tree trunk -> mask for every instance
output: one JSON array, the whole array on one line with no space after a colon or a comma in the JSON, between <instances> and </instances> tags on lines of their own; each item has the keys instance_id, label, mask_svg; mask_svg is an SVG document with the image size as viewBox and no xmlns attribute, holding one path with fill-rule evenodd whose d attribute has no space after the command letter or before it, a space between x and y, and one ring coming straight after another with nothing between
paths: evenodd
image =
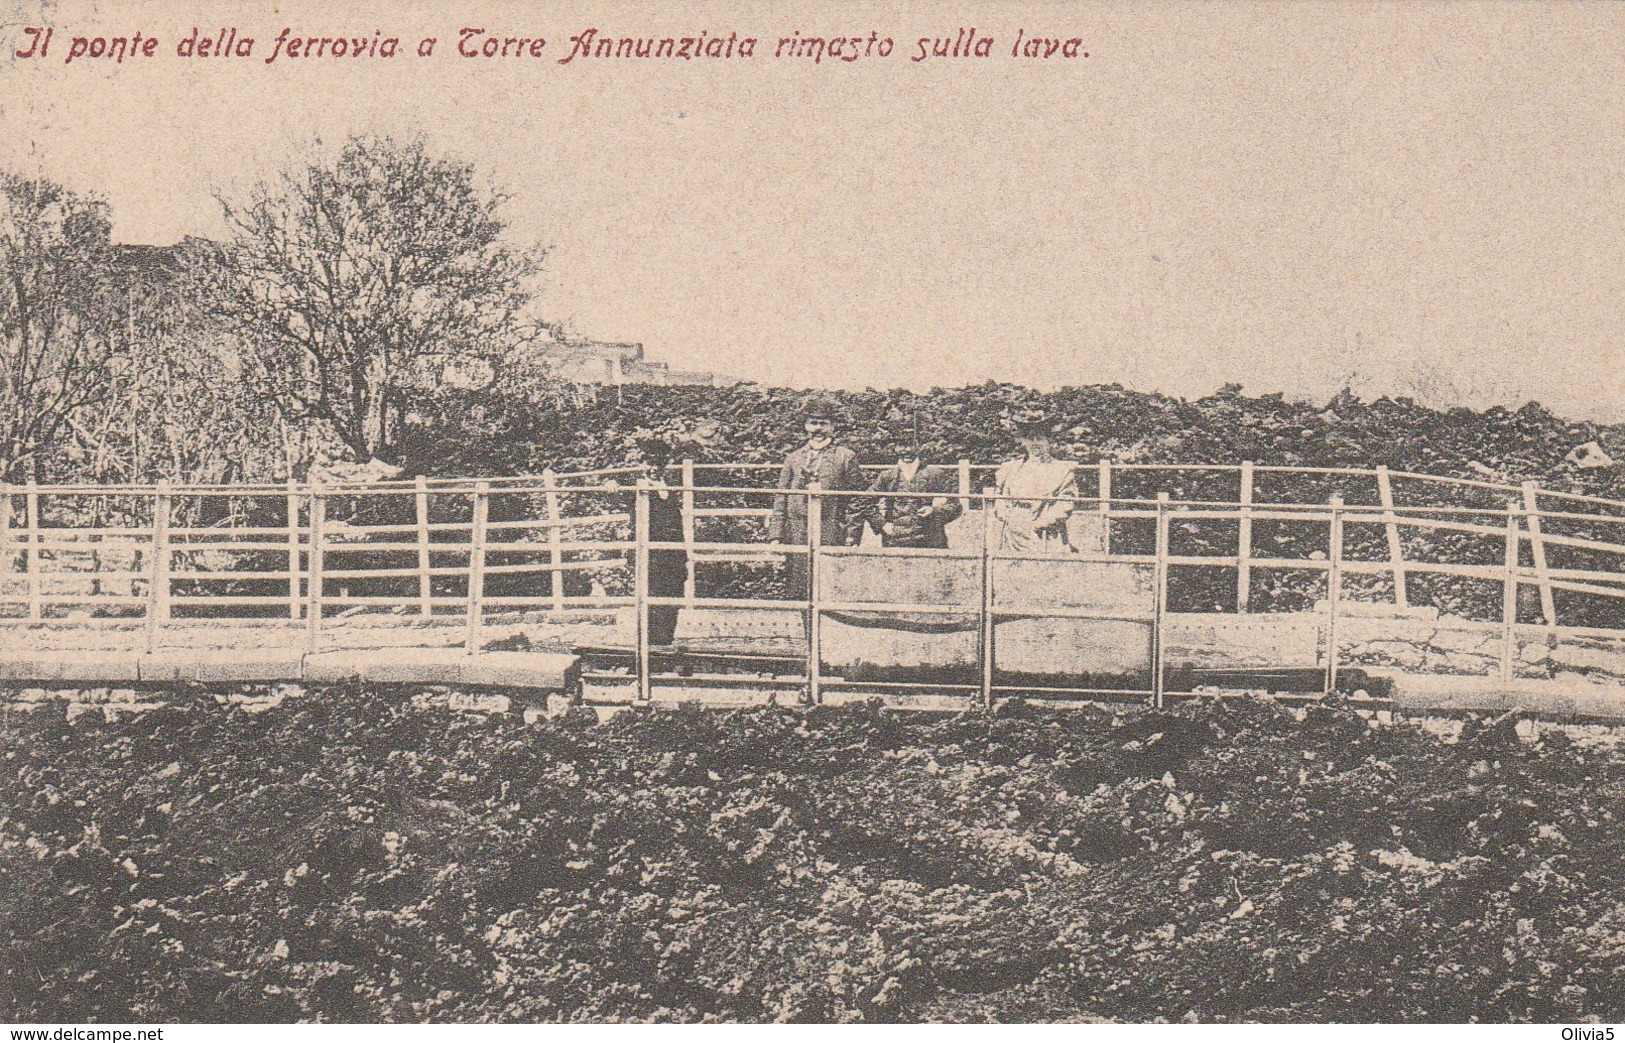
<instances>
[{"instance_id":1,"label":"tree trunk","mask_svg":"<svg viewBox=\"0 0 1625 1043\"><path fill-rule=\"evenodd\" d=\"M380 354L368 362L366 397L366 415L362 428L362 437L365 444L366 458L371 459L387 442L387 383L388 373L387 360Z\"/></svg>"}]
</instances>

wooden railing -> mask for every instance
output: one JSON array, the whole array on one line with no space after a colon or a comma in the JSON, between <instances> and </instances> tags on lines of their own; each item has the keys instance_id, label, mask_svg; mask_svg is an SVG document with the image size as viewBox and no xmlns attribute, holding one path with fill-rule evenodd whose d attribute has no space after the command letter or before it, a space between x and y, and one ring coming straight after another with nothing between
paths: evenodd
<instances>
[{"instance_id":1,"label":"wooden railing","mask_svg":"<svg viewBox=\"0 0 1625 1043\"><path fill-rule=\"evenodd\" d=\"M777 465L684 463L668 473L682 506L682 540L657 543L648 534L649 471L637 467L503 479L427 479L359 485L0 486L0 615L6 623L143 623L149 649L176 618L275 619L304 628L311 648L336 614L383 613L464 626L466 649L477 650L489 615L503 611L633 610L639 695L648 695L650 608L799 609L808 623L804 684L815 700L824 686L820 649L822 622L831 611L978 615L983 698L997 691L992 634L999 616L1068 616L1049 607L999 602L993 578L1001 562L1028 558L997 549L988 466L959 461L957 496L968 509L955 550L861 553L926 554L978 563L982 597L972 606L908 602L833 602L823 597L819 572L832 557L857 552L825 544L817 526L823 498L907 498L910 494L814 489L783 493L761 484L704 485L707 474L775 476ZM1519 636L1625 637L1625 624L1579 609L1559 620L1560 594L1607 606L1625 605L1625 503L1538 488L1375 470L1233 466L1118 465L1104 461L1081 469L1075 514L1095 528L1096 540L1067 558L1137 567L1152 577L1153 600L1146 613L1069 613L1073 617L1138 622L1150 627L1152 663L1146 695L1160 703L1165 692L1164 617L1170 610L1170 573L1219 569L1235 572L1233 615L1255 615L1254 580L1265 570L1322 573L1326 687L1337 686L1339 631L1353 577L1384 578L1395 610L1413 610L1413 589L1423 577L1442 576L1498 589L1499 619L1450 618L1447 627L1500 633L1502 676L1513 675ZM695 579L707 563L769 564L803 556L812 582L805 597L718 596ZM809 540L791 545L762 542L761 524L779 494L808 500ZM657 598L648 591L650 553L680 550L688 556L683 595ZM1130 482L1157 484L1188 471L1184 484L1234 480L1228 497L1121 494ZM1261 550L1258 530L1272 525L1324 533L1324 551L1291 554ZM1322 503L1288 503L1259 496L1259 485L1275 478L1323 481L1334 490ZM1380 532L1384 557L1349 556L1350 531ZM1539 622L1519 618L1519 591L1539 589ZM1190 552L1175 541L1215 547L1218 527L1236 534L1224 552ZM1461 506L1439 501L1473 496L1501 501L1499 506ZM708 539L701 530L722 521L734 527L723 539ZM1486 560L1434 560L1446 551Z\"/></svg>"}]
</instances>

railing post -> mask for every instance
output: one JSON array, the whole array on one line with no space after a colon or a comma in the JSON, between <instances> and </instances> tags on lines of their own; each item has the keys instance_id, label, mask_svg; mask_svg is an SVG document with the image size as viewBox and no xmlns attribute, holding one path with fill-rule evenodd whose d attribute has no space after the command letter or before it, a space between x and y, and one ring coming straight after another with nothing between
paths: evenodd
<instances>
[{"instance_id":1,"label":"railing post","mask_svg":"<svg viewBox=\"0 0 1625 1043\"><path fill-rule=\"evenodd\" d=\"M696 590L696 562L692 547L696 533L695 509L696 505L694 462L692 458L684 458L681 463L682 497L682 517L685 563L684 598L693 600Z\"/></svg>"},{"instance_id":2,"label":"railing post","mask_svg":"<svg viewBox=\"0 0 1625 1043\"><path fill-rule=\"evenodd\" d=\"M1505 571L1503 594L1502 633L1502 648L1500 666L1500 676L1503 681L1510 681L1514 675L1516 649L1515 640L1515 628L1517 619L1518 575L1520 545L1519 520L1516 506L1509 502L1507 511L1504 565Z\"/></svg>"},{"instance_id":3,"label":"railing post","mask_svg":"<svg viewBox=\"0 0 1625 1043\"><path fill-rule=\"evenodd\" d=\"M1163 709L1165 692L1165 649L1164 630L1167 600L1169 547L1170 543L1169 493L1159 491L1157 499L1157 511L1155 545L1152 662L1153 686L1153 707L1158 710Z\"/></svg>"},{"instance_id":4,"label":"railing post","mask_svg":"<svg viewBox=\"0 0 1625 1043\"><path fill-rule=\"evenodd\" d=\"M465 654L472 655L479 651L483 614L483 581L484 577L486 533L489 509L489 484L480 481L475 488L469 550L469 570L467 596L467 632L465 640Z\"/></svg>"},{"instance_id":5,"label":"railing post","mask_svg":"<svg viewBox=\"0 0 1625 1043\"><path fill-rule=\"evenodd\" d=\"M433 615L429 515L429 500L426 477L419 475L415 481L415 510L419 579L419 613L422 618L429 618Z\"/></svg>"},{"instance_id":6,"label":"railing post","mask_svg":"<svg viewBox=\"0 0 1625 1043\"><path fill-rule=\"evenodd\" d=\"M821 701L821 646L820 549L822 542L822 499L819 482L809 483L807 491L807 558L808 632L808 701L817 706Z\"/></svg>"},{"instance_id":7,"label":"railing post","mask_svg":"<svg viewBox=\"0 0 1625 1043\"><path fill-rule=\"evenodd\" d=\"M1242 461L1240 475L1238 540L1237 595L1237 614L1248 614L1250 605L1251 563L1253 535L1253 524L1252 509L1254 493L1254 462Z\"/></svg>"},{"instance_id":8,"label":"railing post","mask_svg":"<svg viewBox=\"0 0 1625 1043\"><path fill-rule=\"evenodd\" d=\"M1102 553L1109 555L1111 551L1110 519L1112 494L1112 473L1110 460L1102 457L1098 462L1097 490L1102 542Z\"/></svg>"},{"instance_id":9,"label":"railing post","mask_svg":"<svg viewBox=\"0 0 1625 1043\"><path fill-rule=\"evenodd\" d=\"M1395 606L1401 609L1408 608L1408 587L1407 574L1404 564L1404 552L1398 524L1389 470L1386 465L1379 465L1377 469L1378 488L1388 542L1395 594Z\"/></svg>"},{"instance_id":10,"label":"railing post","mask_svg":"<svg viewBox=\"0 0 1625 1043\"><path fill-rule=\"evenodd\" d=\"M636 657L637 685L636 697L639 703L648 703L652 698L652 681L650 664L649 599L650 485L647 479L641 478L637 480L634 516L634 544L635 653Z\"/></svg>"},{"instance_id":11,"label":"railing post","mask_svg":"<svg viewBox=\"0 0 1625 1043\"><path fill-rule=\"evenodd\" d=\"M562 610L564 606L564 574L562 558L562 518L556 476L553 470L547 469L543 472L544 498L548 514L548 540L550 551L550 591L554 610Z\"/></svg>"},{"instance_id":12,"label":"railing post","mask_svg":"<svg viewBox=\"0 0 1625 1043\"><path fill-rule=\"evenodd\" d=\"M970 460L961 457L957 462L958 491L962 513L970 510L970 500L972 488L972 473Z\"/></svg>"},{"instance_id":13,"label":"railing post","mask_svg":"<svg viewBox=\"0 0 1625 1043\"><path fill-rule=\"evenodd\" d=\"M287 543L288 567L288 613L290 621L298 622L301 612L300 580L301 548L299 521L299 494L295 481L289 478L286 489Z\"/></svg>"},{"instance_id":14,"label":"railing post","mask_svg":"<svg viewBox=\"0 0 1625 1043\"><path fill-rule=\"evenodd\" d=\"M1527 481L1522 484L1526 524L1530 540L1534 567L1539 581L1543 617L1547 626L1557 626L1554 596L1548 570L1546 549L1542 535L1539 504L1539 489L1535 482Z\"/></svg>"},{"instance_id":15,"label":"railing post","mask_svg":"<svg viewBox=\"0 0 1625 1043\"><path fill-rule=\"evenodd\" d=\"M318 648L323 612L324 583L322 578L325 535L326 498L320 482L312 482L309 487L310 503L310 539L307 553L308 571L306 586L307 603L306 616L308 648L313 652Z\"/></svg>"},{"instance_id":16,"label":"railing post","mask_svg":"<svg viewBox=\"0 0 1625 1043\"><path fill-rule=\"evenodd\" d=\"M1337 627L1341 589L1341 566L1344 538L1342 511L1344 503L1342 496L1335 493L1330 499L1331 517L1330 521L1328 579L1327 597L1328 615L1326 630L1327 652L1327 670L1324 694L1330 696L1336 689L1339 660Z\"/></svg>"},{"instance_id":17,"label":"railing post","mask_svg":"<svg viewBox=\"0 0 1625 1043\"><path fill-rule=\"evenodd\" d=\"M40 538L39 495L36 482L31 480L25 486L25 515L26 581L29 619L37 621L42 618L40 561Z\"/></svg>"},{"instance_id":18,"label":"railing post","mask_svg":"<svg viewBox=\"0 0 1625 1043\"><path fill-rule=\"evenodd\" d=\"M153 501L153 516L152 557L149 563L149 586L146 613L146 648L150 653L156 646L158 629L168 621L170 613L170 557L169 534L171 507L171 488L169 480L159 480Z\"/></svg>"},{"instance_id":19,"label":"railing post","mask_svg":"<svg viewBox=\"0 0 1625 1043\"><path fill-rule=\"evenodd\" d=\"M991 711L994 699L994 656L995 600L992 558L995 533L993 504L997 489L987 486L983 491L981 509L983 524L981 547L981 599L979 623L979 653L981 672L980 695L983 709Z\"/></svg>"},{"instance_id":20,"label":"railing post","mask_svg":"<svg viewBox=\"0 0 1625 1043\"><path fill-rule=\"evenodd\" d=\"M5 585L11 570L11 561L12 557L10 537L12 506L12 492L9 484L0 481L0 604L5 602Z\"/></svg>"}]
</instances>

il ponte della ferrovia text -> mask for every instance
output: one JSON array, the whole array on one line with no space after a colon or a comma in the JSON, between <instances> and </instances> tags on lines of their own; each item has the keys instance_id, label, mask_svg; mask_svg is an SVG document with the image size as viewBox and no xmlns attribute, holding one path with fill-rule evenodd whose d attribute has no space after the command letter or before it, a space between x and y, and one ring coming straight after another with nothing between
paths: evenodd
<instances>
[{"instance_id":1,"label":"il ponte della ferrovia text","mask_svg":"<svg viewBox=\"0 0 1625 1043\"><path fill-rule=\"evenodd\" d=\"M617 35L591 27L569 37L562 47L536 32L528 35L476 27L462 27L449 36L398 37L376 28L370 34L320 35L284 28L272 37L228 26L209 33L194 26L189 33L164 39L142 29L119 35L65 31L58 39L56 27L24 26L13 55L18 59L60 59L65 65L80 62L138 63L168 57L183 59L259 59L266 64L310 59L369 60L448 55L468 59L524 60L549 58L561 65L619 59L797 59L817 64L903 57L916 64L927 60L992 58L1071 59L1090 57L1080 36L1032 34L1024 27L998 35L960 26L950 34L902 38L871 31L866 35L817 35L794 29L788 36L760 37L703 30L692 36Z\"/></svg>"}]
</instances>

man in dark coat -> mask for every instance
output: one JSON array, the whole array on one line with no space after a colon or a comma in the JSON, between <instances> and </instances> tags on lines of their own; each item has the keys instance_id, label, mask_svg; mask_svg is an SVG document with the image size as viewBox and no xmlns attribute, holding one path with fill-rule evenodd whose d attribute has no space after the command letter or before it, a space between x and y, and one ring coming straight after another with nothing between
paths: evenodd
<instances>
[{"instance_id":1,"label":"man in dark coat","mask_svg":"<svg viewBox=\"0 0 1625 1043\"><path fill-rule=\"evenodd\" d=\"M937 494L931 497L887 497L869 501L868 521L881 537L885 547L948 549L949 543L945 528L961 514L956 477L946 469L927 465L922 460L921 452L912 435L902 435L894 439L897 463L880 474L871 486L871 492Z\"/></svg>"},{"instance_id":2,"label":"man in dark coat","mask_svg":"<svg viewBox=\"0 0 1625 1043\"><path fill-rule=\"evenodd\" d=\"M668 487L665 474L671 458L671 449L665 441L651 438L640 443L640 454L649 471L646 476L650 484L648 496L649 540L653 543L684 543L683 497L681 493ZM653 549L648 552L648 595L657 598L675 598L684 596L687 577L688 559L686 552L679 549ZM669 645L674 641L679 606L655 605L648 608L649 637L651 645Z\"/></svg>"},{"instance_id":3,"label":"man in dark coat","mask_svg":"<svg viewBox=\"0 0 1625 1043\"><path fill-rule=\"evenodd\" d=\"M811 403L803 416L807 442L788 456L779 476L778 489L787 491L804 490L816 483L825 491L862 491L868 484L852 450L835 443L835 412L829 400L820 397ZM820 514L821 545L841 546L856 542L863 520L863 509L852 497L823 497ZM770 543L806 546L808 539L808 497L780 495L775 498L768 532ZM807 562L805 554L788 554L786 572L788 598L807 597Z\"/></svg>"}]
</instances>

